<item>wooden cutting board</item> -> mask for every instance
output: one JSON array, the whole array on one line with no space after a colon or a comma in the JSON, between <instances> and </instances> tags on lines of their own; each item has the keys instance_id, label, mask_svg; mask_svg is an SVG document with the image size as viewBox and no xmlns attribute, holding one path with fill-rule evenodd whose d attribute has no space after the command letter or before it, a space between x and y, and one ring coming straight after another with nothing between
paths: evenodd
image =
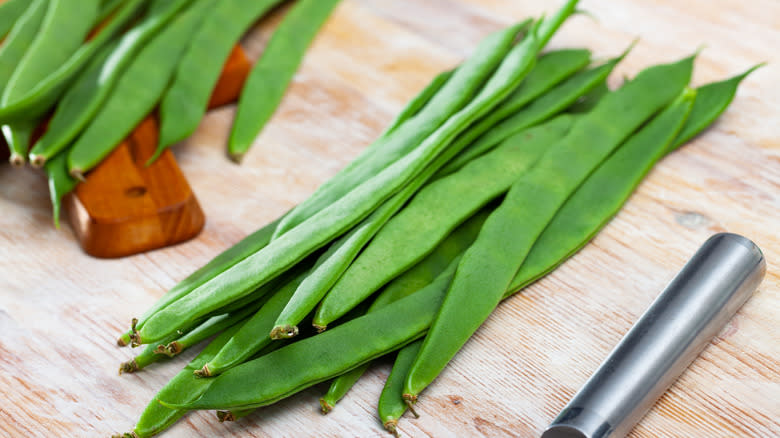
<instances>
[{"instance_id":1,"label":"wooden cutting board","mask_svg":"<svg viewBox=\"0 0 780 438\"><path fill-rule=\"evenodd\" d=\"M610 79L613 86L650 64L678 59L707 44L697 62L694 83L699 84L734 74L762 60L770 63L746 80L729 110L710 130L659 164L619 215L587 247L551 275L502 304L419 401L420 419L405 418L399 427L405 436L537 436L585 380L640 314L709 235L726 230L749 236L763 248L770 269L759 291L635 429L631 437L772 437L780 435L780 279L778 275L780 214L780 93L779 89L780 3L772 0L675 1L671 0L598 2L583 0L580 5L596 17L577 16L566 23L549 47L590 47L599 59L616 55L638 35L642 40ZM459 63L485 34L528 16L548 12L562 2L519 0L344 0L315 42L280 109L239 167L226 159L224 150L235 108L229 106L209 113L194 136L175 149L177 159L208 219L201 235L184 244L118 260L98 260L82 254L69 227L57 232L52 226L45 183L36 172L0 167L0 398L0 436L107 436L113 432L128 431L157 390L191 358L193 353L137 374L117 376L117 366L135 352L114 347L115 336L173 284L241 238L286 211L356 156L435 73ZM376 364L329 416L319 415L317 399L328 387L321 384L234 424L219 424L210 411L190 414L163 436L168 437L215 437L385 436L374 410L389 363ZM250 57L256 60L281 15L279 11L252 30L244 42Z\"/></svg>"}]
</instances>

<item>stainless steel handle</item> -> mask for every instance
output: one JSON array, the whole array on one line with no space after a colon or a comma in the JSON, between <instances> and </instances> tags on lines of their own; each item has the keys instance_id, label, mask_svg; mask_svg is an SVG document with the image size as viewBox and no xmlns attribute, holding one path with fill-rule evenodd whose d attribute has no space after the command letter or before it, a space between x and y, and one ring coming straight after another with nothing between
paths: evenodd
<instances>
[{"instance_id":1,"label":"stainless steel handle","mask_svg":"<svg viewBox=\"0 0 780 438\"><path fill-rule=\"evenodd\" d=\"M760 249L749 239L730 233L720 233L709 238L618 344L606 360L573 398L543 434L541 438L600 438L625 436L655 402L699 354L758 287L765 274L766 263Z\"/></svg>"}]
</instances>

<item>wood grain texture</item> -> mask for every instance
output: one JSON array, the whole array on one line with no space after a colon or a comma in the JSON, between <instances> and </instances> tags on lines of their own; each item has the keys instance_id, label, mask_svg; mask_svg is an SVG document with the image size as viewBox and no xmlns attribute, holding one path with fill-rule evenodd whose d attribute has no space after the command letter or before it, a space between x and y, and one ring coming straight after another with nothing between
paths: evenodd
<instances>
[{"instance_id":1,"label":"wood grain texture","mask_svg":"<svg viewBox=\"0 0 780 438\"><path fill-rule=\"evenodd\" d=\"M403 435L416 437L483 436L537 436L709 234L727 230L745 235L758 243L768 259L768 274L758 292L631 433L631 437L772 437L780 435L780 344L779 315L780 205L780 88L776 87L780 71L780 3L773 0L674 1L668 0L581 1L582 7L599 18L573 17L551 41L551 47L590 47L602 59L620 52L638 35L642 41L611 76L613 86L648 65L677 59L707 43L696 64L695 84L731 76L762 60L770 64L745 80L731 108L710 130L658 164L621 213L582 251L549 276L503 303L440 377L420 398L420 419L405 418L399 426ZM277 114L239 167L223 157L234 109L231 105L211 112L191 139L176 149L177 158L209 220L199 237L180 245L120 260L95 260L81 254L69 229L58 233L51 226L45 182L36 172L0 168L0 378L0 436L101 436L130 429L149 399L193 354L132 375L116 376L117 363L129 359L134 351L114 347L115 335L171 286L231 244L286 211L359 153L405 103L437 72L457 64L485 33L560 4L525 0L344 0L314 43ZM232 424L219 424L210 411L188 415L164 437L216 437L385 436L374 410L389 363L377 364L327 417L318 413L317 399L327 388L320 385ZM244 41L251 59L257 58L279 14L257 26Z\"/></svg>"}]
</instances>

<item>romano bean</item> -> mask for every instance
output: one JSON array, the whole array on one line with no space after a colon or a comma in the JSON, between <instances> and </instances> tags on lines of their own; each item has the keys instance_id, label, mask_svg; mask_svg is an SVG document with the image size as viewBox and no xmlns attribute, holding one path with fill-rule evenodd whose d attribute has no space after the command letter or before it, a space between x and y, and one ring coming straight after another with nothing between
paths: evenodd
<instances>
[{"instance_id":1,"label":"romano bean","mask_svg":"<svg viewBox=\"0 0 780 438\"><path fill-rule=\"evenodd\" d=\"M187 294L210 279L267 245L270 240L274 230L281 218L281 217L251 234L218 255L204 266L193 273L173 287L164 295L138 319L135 324L136 329L141 328L148 318L179 298ZM130 344L131 340L132 329L119 336L118 345L123 346ZM66 176L67 172L63 161L62 166ZM75 181L71 177L69 181ZM47 163L47 170L50 168ZM55 158L59 159L60 155Z\"/></svg>"},{"instance_id":2,"label":"romano bean","mask_svg":"<svg viewBox=\"0 0 780 438\"><path fill-rule=\"evenodd\" d=\"M217 82L224 64L227 60L235 44L251 25L283 0L256 0L249 2L242 0L219 0L214 6L198 31L192 38L192 42L182 57L169 88L165 93L160 104L160 140L156 157L168 146L189 136L195 130L206 111L210 96Z\"/></svg>"},{"instance_id":3,"label":"romano bean","mask_svg":"<svg viewBox=\"0 0 780 438\"><path fill-rule=\"evenodd\" d=\"M527 128L538 124L569 107L582 96L600 85L605 83L607 78L614 68L628 52L601 65L575 74L553 88L525 107L491 126L489 130L474 141L464 152L454 159L442 170L440 174L448 174L458 169L476 157L493 148L506 138L522 131Z\"/></svg>"},{"instance_id":4,"label":"romano bean","mask_svg":"<svg viewBox=\"0 0 780 438\"><path fill-rule=\"evenodd\" d=\"M588 92L583 95L580 99L567 109L567 112L576 114L585 113L593 109L600 99L610 92L608 85L606 81L601 83Z\"/></svg>"},{"instance_id":5,"label":"romano bean","mask_svg":"<svg viewBox=\"0 0 780 438\"><path fill-rule=\"evenodd\" d=\"M400 349L391 371L386 381L378 402L378 413L380 420L385 428L391 433L398 437L397 425L399 420L409 407L403 400L402 395L405 378L413 363L421 347L423 340L418 340ZM416 417L416 413L412 411Z\"/></svg>"},{"instance_id":6,"label":"romano bean","mask_svg":"<svg viewBox=\"0 0 780 438\"><path fill-rule=\"evenodd\" d=\"M659 152L654 147L645 147L640 143L628 144L622 147L599 167L572 195L561 208L539 237L512 281L508 291L515 292L550 272L584 246L619 210L656 161L706 128L724 111L733 98L740 81L753 69L724 81L704 85L696 90L696 97L687 120L673 142L669 142L666 149Z\"/></svg>"},{"instance_id":7,"label":"romano bean","mask_svg":"<svg viewBox=\"0 0 780 438\"><path fill-rule=\"evenodd\" d=\"M161 395L159 399L165 405L179 409L246 409L268 405L320 382L344 373L360 365L397 349L419 338L430 324L450 282L455 268L454 263L432 283L422 290L374 312L347 322L321 334L294 342L271 353L233 368L213 379L201 379L211 382L211 386L199 399L184 403L176 397L167 398Z\"/></svg>"},{"instance_id":8,"label":"romano bean","mask_svg":"<svg viewBox=\"0 0 780 438\"><path fill-rule=\"evenodd\" d=\"M476 241L465 253L443 303L405 382L404 399L411 403L415 402L418 394L429 385L493 310L503 296L534 242L567 198L614 149L646 120L680 94L690 80L694 58L690 57L676 63L648 68L620 89L604 97L594 109L577 120L568 135L552 147L534 167L514 182L505 199L485 222ZM643 132L651 132L640 137L656 140L658 133L674 135L685 120L693 99L687 94L648 125ZM480 290L479 295L474 295L473 290Z\"/></svg>"},{"instance_id":9,"label":"romano bean","mask_svg":"<svg viewBox=\"0 0 780 438\"><path fill-rule=\"evenodd\" d=\"M60 229L60 216L62 201L63 197L77 186L78 181L71 177L67 170L67 152L63 152L47 162L44 169L47 176L48 184L53 211L53 218L56 228Z\"/></svg>"},{"instance_id":10,"label":"romano bean","mask_svg":"<svg viewBox=\"0 0 780 438\"><path fill-rule=\"evenodd\" d=\"M0 128L11 153L9 159L10 163L15 167L20 167L24 165L25 161L25 156L29 148L33 132L38 124L39 120L33 120L29 121L25 121L4 125Z\"/></svg>"},{"instance_id":11,"label":"romano bean","mask_svg":"<svg viewBox=\"0 0 780 438\"><path fill-rule=\"evenodd\" d=\"M98 50L102 47L124 28L126 24L137 16L147 0L127 0L126 2L110 21L96 36L80 47L65 61L56 65L57 69L37 82L30 82L35 86L23 95L5 103L0 108L0 121L7 123L18 121L30 120L43 115L49 111L65 88L69 85L74 76L80 72ZM38 38L44 38L40 34ZM73 13L74 9L67 14Z\"/></svg>"},{"instance_id":12,"label":"romano bean","mask_svg":"<svg viewBox=\"0 0 780 438\"><path fill-rule=\"evenodd\" d=\"M348 268L321 302L314 319L315 324L325 326L346 312L399 274L412 266L433 250L451 231L485 205L506 191L515 179L533 165L552 143L563 137L569 130L573 121L573 116L561 116L549 122L507 139L501 146L468 164L462 170L433 182L420 190L410 202L380 230L371 242Z\"/></svg>"},{"instance_id":13,"label":"romano bean","mask_svg":"<svg viewBox=\"0 0 780 438\"><path fill-rule=\"evenodd\" d=\"M218 375L231 368L245 361L271 343L271 338L267 335L271 330L277 317L306 275L306 269L296 275L291 275L288 281L273 282L269 285L277 284L278 286L271 297L235 334L213 358L203 365L203 367L195 372L198 376L205 377Z\"/></svg>"},{"instance_id":14,"label":"romano bean","mask_svg":"<svg viewBox=\"0 0 780 438\"><path fill-rule=\"evenodd\" d=\"M169 81L177 65L181 55L188 45L194 32L204 17L209 12L214 0L197 0L181 14L177 16L134 57L117 82L110 95L70 149L68 160L69 173L82 180L85 172L91 169L107 156L157 104Z\"/></svg>"},{"instance_id":15,"label":"romano bean","mask_svg":"<svg viewBox=\"0 0 780 438\"><path fill-rule=\"evenodd\" d=\"M672 150L684 144L713 122L729 105L736 93L737 88L740 82L751 73L764 64L759 64L749 69L743 73L723 81L705 85L697 89L697 96L692 109L689 121L683 128L671 147Z\"/></svg>"},{"instance_id":16,"label":"romano bean","mask_svg":"<svg viewBox=\"0 0 780 438\"><path fill-rule=\"evenodd\" d=\"M158 7L146 15L141 22L119 38L102 48L89 65L79 76L61 98L49 123L47 131L34 146L30 154L30 159L34 166L41 166L48 159L69 145L73 139L77 137L100 109L114 88L116 82L136 55L151 38L158 34L161 28L166 25L189 3L185 0L167 1L158 0L153 4Z\"/></svg>"},{"instance_id":17,"label":"romano bean","mask_svg":"<svg viewBox=\"0 0 780 438\"><path fill-rule=\"evenodd\" d=\"M514 41L519 32L527 27L527 23L523 23L494 33L483 39L471 57L458 67L442 87L421 110L388 135L381 137L368 148L366 153L325 182L308 198L292 210L290 214L280 225L275 234L275 239L333 203L419 146L421 142L443 124L452 115L463 108L511 49Z\"/></svg>"},{"instance_id":18,"label":"romano bean","mask_svg":"<svg viewBox=\"0 0 780 438\"><path fill-rule=\"evenodd\" d=\"M254 140L274 113L300 64L307 48L340 0L298 0L285 16L269 40L260 58L250 72L242 90L228 144L228 154L234 161L239 162L251 146Z\"/></svg>"},{"instance_id":19,"label":"romano bean","mask_svg":"<svg viewBox=\"0 0 780 438\"><path fill-rule=\"evenodd\" d=\"M5 37L6 37L14 25L25 12L32 3L28 0L8 0L1 4L0 5L0 42Z\"/></svg>"},{"instance_id":20,"label":"romano bean","mask_svg":"<svg viewBox=\"0 0 780 438\"><path fill-rule=\"evenodd\" d=\"M476 119L483 115L518 85L534 63L539 48L535 33L531 32L531 36L513 48L487 83L468 105L450 118L418 147L347 194L296 227L296 232L286 233L258 252L239 263L152 317L139 332L141 340L145 343L152 342L165 337L190 321L243 296L264 283L274 278L307 256L356 224L407 183L435 159L457 135ZM558 23L564 18L556 16Z\"/></svg>"},{"instance_id":21,"label":"romano bean","mask_svg":"<svg viewBox=\"0 0 780 438\"><path fill-rule=\"evenodd\" d=\"M174 377L157 393L155 397L146 407L132 433L123 435L127 437L138 438L150 437L161 432L173 424L186 413L187 409L171 409L159 403L158 399L174 400L178 403L187 403L198 399L208 388L212 383L213 379L201 379L194 376L193 371L201 367L214 356L231 337L239 326L233 326L223 332L218 336L180 372Z\"/></svg>"},{"instance_id":22,"label":"romano bean","mask_svg":"<svg viewBox=\"0 0 780 438\"><path fill-rule=\"evenodd\" d=\"M368 309L369 314L426 287L451 265L474 240L488 214L493 208L488 206L461 225L439 244L434 251L413 267L402 274L389 283L374 301ZM335 405L357 381L370 365L367 363L348 372L334 379L326 395L319 400L323 413L328 413Z\"/></svg>"}]
</instances>

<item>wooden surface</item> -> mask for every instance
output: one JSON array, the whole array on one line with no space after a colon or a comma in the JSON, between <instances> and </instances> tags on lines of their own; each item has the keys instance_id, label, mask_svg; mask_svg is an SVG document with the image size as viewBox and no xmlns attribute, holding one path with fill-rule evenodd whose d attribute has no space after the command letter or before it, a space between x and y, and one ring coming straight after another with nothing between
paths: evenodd
<instances>
[{"instance_id":1,"label":"wooden surface","mask_svg":"<svg viewBox=\"0 0 780 438\"><path fill-rule=\"evenodd\" d=\"M197 235L204 226L205 218L196 198L170 150L166 149L152 165L146 165L157 149L159 125L154 114L143 120L123 142L103 161L86 175L86 179L64 201L70 223L84 251L92 256L104 258L122 257L183 242ZM208 104L211 109L236 101L252 66L243 51L237 44L227 60Z\"/></svg>"},{"instance_id":2,"label":"wooden surface","mask_svg":"<svg viewBox=\"0 0 780 438\"><path fill-rule=\"evenodd\" d=\"M550 43L551 48L587 46L600 58L616 55L638 35L642 40L612 76L613 86L649 64L675 60L706 44L696 66L695 84L721 79L762 60L771 63L746 80L728 112L710 130L659 164L615 220L585 249L551 275L503 304L420 399L420 419L404 418L399 428L405 436L538 436L652 300L710 234L726 230L746 235L761 245L768 260L768 274L757 293L633 431L631 437L772 437L780 435L780 309L778 265L780 258L780 131L779 3L774 0L583 1L581 6L598 18L574 17ZM185 244L118 260L96 260L81 253L69 228L59 232L52 227L45 182L37 172L0 167L0 398L0 436L102 436L130 429L149 399L192 355L131 375L117 376L117 366L134 352L114 347L115 336L169 287L230 245L299 202L376 137L402 105L437 72L457 64L486 33L562 3L521 0L344 0L315 42L277 114L239 167L226 159L224 149L234 111L230 106L210 113L194 136L176 149L177 158L208 218L204 232ZM322 384L234 424L218 424L210 411L188 415L164 437L215 437L385 436L374 409L389 364L376 366L328 416L319 415L317 399L327 388ZM257 58L281 14L277 13L252 31L245 41L250 57Z\"/></svg>"}]
</instances>

